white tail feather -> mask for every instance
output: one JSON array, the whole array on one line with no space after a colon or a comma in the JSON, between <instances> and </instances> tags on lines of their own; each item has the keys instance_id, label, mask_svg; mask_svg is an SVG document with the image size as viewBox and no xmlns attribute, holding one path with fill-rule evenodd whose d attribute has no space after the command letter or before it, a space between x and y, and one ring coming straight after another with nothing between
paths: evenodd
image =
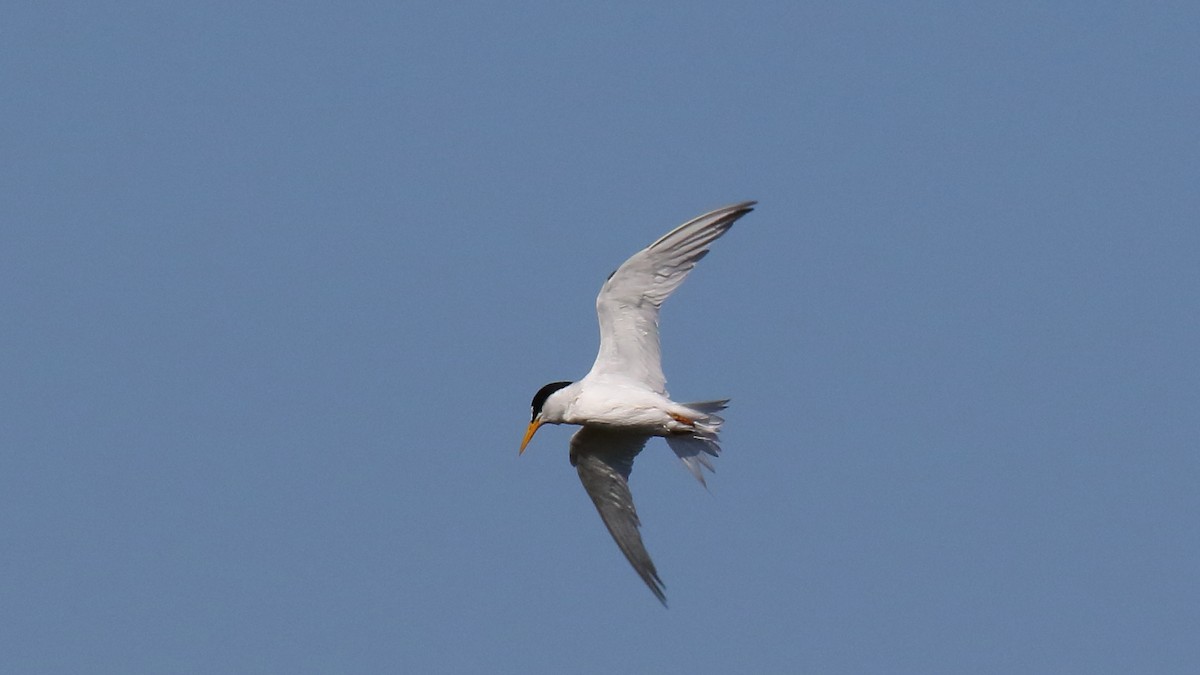
<instances>
[{"instance_id":1,"label":"white tail feather","mask_svg":"<svg viewBox=\"0 0 1200 675\"><path fill-rule=\"evenodd\" d=\"M682 404L692 411L699 413L696 417L695 432L689 435L670 436L666 437L669 446L698 481L703 485L707 485L701 468L716 472L708 456L718 457L721 451L718 435L724 419L714 413L726 409L729 400L724 400L697 402Z\"/></svg>"}]
</instances>

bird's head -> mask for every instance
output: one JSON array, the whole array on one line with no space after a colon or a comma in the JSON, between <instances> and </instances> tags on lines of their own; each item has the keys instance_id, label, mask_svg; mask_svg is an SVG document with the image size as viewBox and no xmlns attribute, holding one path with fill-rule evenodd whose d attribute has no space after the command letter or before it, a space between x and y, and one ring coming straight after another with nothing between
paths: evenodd
<instances>
[{"instance_id":1,"label":"bird's head","mask_svg":"<svg viewBox=\"0 0 1200 675\"><path fill-rule=\"evenodd\" d=\"M540 388L533 398L531 404L531 421L520 446L519 454L522 454L539 427L546 421L543 410L548 399L557 392L573 383L564 381L550 383Z\"/></svg>"}]
</instances>

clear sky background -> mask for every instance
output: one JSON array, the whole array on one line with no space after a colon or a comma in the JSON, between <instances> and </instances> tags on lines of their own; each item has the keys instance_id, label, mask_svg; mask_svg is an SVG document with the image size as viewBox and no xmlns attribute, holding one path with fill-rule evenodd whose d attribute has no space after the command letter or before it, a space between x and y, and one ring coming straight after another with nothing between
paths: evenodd
<instances>
[{"instance_id":1,"label":"clear sky background","mask_svg":"<svg viewBox=\"0 0 1200 675\"><path fill-rule=\"evenodd\" d=\"M1196 3L614 3L78 3L13 3L0 24L0 313L0 671L7 673L731 673L1194 673L1200 654L1200 16ZM632 480L648 547L666 584L671 609L660 607L615 548L566 459L570 427L547 427L518 459L531 396L545 382L583 376L598 345L593 302L605 274L672 227L711 208L759 199L664 308L663 344L670 391L682 401L731 396L723 455L706 493L658 440L639 458Z\"/></svg>"}]
</instances>

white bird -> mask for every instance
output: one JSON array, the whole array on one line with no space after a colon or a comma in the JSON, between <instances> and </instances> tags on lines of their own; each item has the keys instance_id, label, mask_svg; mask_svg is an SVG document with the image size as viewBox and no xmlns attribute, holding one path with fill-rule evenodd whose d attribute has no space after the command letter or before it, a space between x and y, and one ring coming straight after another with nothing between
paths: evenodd
<instances>
[{"instance_id":1,"label":"white bird","mask_svg":"<svg viewBox=\"0 0 1200 675\"><path fill-rule=\"evenodd\" d=\"M651 436L661 436L701 484L705 483L701 467L713 470L709 457L720 453L718 433L724 420L715 413L725 409L728 399L678 404L668 396L661 366L658 313L664 300L680 285L696 263L708 253L708 247L757 203L748 201L717 209L679 226L627 260L605 282L596 300L601 336L599 352L590 372L579 382L554 382L541 387L532 400L532 417L520 447L520 455L543 423L582 425L570 440L570 460L612 537L643 581L665 607L664 586L639 536L639 522L627 482L634 459Z\"/></svg>"}]
</instances>

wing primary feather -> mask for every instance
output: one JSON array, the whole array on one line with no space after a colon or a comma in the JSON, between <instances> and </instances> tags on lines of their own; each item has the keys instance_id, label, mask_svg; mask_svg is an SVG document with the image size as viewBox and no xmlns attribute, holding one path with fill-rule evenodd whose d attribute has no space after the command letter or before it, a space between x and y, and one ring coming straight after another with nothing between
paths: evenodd
<instances>
[{"instance_id":1,"label":"wing primary feather","mask_svg":"<svg viewBox=\"0 0 1200 675\"><path fill-rule=\"evenodd\" d=\"M640 523L627 482L634 459L649 437L637 435L603 431L584 426L571 440L571 462L576 468L583 486L596 508L610 534L635 571L659 601L666 607L665 587L642 541L639 531Z\"/></svg>"},{"instance_id":2,"label":"wing primary feather","mask_svg":"<svg viewBox=\"0 0 1200 675\"><path fill-rule=\"evenodd\" d=\"M638 382L665 395L665 378L662 374L658 324L660 306L685 279L696 263L707 255L709 245L732 227L733 223L752 210L755 202L747 201L717 209L680 225L623 263L604 283L596 302L601 337L599 352L589 375L619 377Z\"/></svg>"}]
</instances>

